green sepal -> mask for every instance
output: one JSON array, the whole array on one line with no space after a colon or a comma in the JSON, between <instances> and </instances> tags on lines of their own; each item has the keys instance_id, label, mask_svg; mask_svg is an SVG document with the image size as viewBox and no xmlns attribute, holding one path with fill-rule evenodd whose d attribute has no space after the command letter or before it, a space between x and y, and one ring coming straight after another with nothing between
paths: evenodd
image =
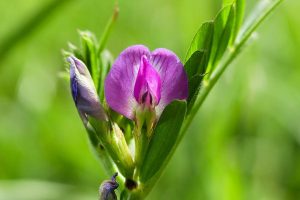
<instances>
[{"instance_id":1,"label":"green sepal","mask_svg":"<svg viewBox=\"0 0 300 200\"><path fill-rule=\"evenodd\" d=\"M132 178L134 169L134 163L127 144L123 133L116 123L114 123L102 121L97 120L89 116L88 120L91 125L95 130L97 136L101 142L101 143L108 153L116 165L123 176L127 178Z\"/></svg>"},{"instance_id":2,"label":"green sepal","mask_svg":"<svg viewBox=\"0 0 300 200\"><path fill-rule=\"evenodd\" d=\"M80 31L80 37L82 49L83 61L89 70L92 78L94 82L96 88L98 91L98 87L100 75L99 58L99 54L98 56L97 51L98 47L96 38L91 32L87 31Z\"/></svg>"},{"instance_id":3,"label":"green sepal","mask_svg":"<svg viewBox=\"0 0 300 200\"><path fill-rule=\"evenodd\" d=\"M164 168L168 161L170 153L171 153L176 142L179 136L181 126L185 117L187 104L186 101L176 100L167 105L162 114L154 130L153 135L151 140L142 166L140 172L140 181L145 183L154 176L161 170Z\"/></svg>"},{"instance_id":4,"label":"green sepal","mask_svg":"<svg viewBox=\"0 0 300 200\"><path fill-rule=\"evenodd\" d=\"M77 58L81 60L84 60L84 56L79 48L73 44L69 42L68 45L69 50L72 54L73 55Z\"/></svg>"},{"instance_id":5,"label":"green sepal","mask_svg":"<svg viewBox=\"0 0 300 200\"><path fill-rule=\"evenodd\" d=\"M102 144L95 130L91 125L92 124L88 123L86 125L85 123L86 132L87 130L89 140L93 151L97 157L102 163L108 175L110 175L115 172L118 171L113 162L111 158L106 150Z\"/></svg>"},{"instance_id":6,"label":"green sepal","mask_svg":"<svg viewBox=\"0 0 300 200\"><path fill-rule=\"evenodd\" d=\"M68 50L64 50L63 48L62 53L64 60L64 61L66 65L69 69L69 62L67 62L67 58L71 56L75 56L77 58L81 60L84 60L83 56L80 49L79 49L73 44L69 42L68 45Z\"/></svg>"}]
</instances>

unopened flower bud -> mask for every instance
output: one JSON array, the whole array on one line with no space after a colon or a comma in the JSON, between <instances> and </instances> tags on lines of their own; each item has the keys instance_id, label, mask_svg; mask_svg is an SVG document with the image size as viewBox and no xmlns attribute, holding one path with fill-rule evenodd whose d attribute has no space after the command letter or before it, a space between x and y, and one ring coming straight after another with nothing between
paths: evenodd
<instances>
[{"instance_id":1,"label":"unopened flower bud","mask_svg":"<svg viewBox=\"0 0 300 200\"><path fill-rule=\"evenodd\" d=\"M118 174L119 173L115 173L112 177L111 180L107 180L103 182L100 186L99 190L100 198L99 200L117 200L117 197L114 191L114 190L118 188L119 184L116 182L116 178Z\"/></svg>"},{"instance_id":2,"label":"unopened flower bud","mask_svg":"<svg viewBox=\"0 0 300 200\"><path fill-rule=\"evenodd\" d=\"M88 69L84 63L80 60L73 56L72 56L67 59L70 64L70 83L73 99L80 114L83 119L86 121L87 115L91 116L97 119L107 121L107 117L103 108L100 103L99 97L98 97L95 86Z\"/></svg>"}]
</instances>

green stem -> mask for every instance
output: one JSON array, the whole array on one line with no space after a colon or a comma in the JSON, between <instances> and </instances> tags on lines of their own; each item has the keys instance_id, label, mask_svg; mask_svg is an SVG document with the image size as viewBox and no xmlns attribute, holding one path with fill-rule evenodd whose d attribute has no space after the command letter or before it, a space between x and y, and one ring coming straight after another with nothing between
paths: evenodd
<instances>
[{"instance_id":1,"label":"green stem","mask_svg":"<svg viewBox=\"0 0 300 200\"><path fill-rule=\"evenodd\" d=\"M138 182L139 180L139 173L148 149L149 143L151 139L153 131L153 127L156 119L156 114L154 110L155 109L145 107L141 106L143 107L138 107L136 110L136 114L135 127L133 133L134 140L135 144L135 162L136 168L134 177Z\"/></svg>"},{"instance_id":2,"label":"green stem","mask_svg":"<svg viewBox=\"0 0 300 200\"><path fill-rule=\"evenodd\" d=\"M147 135L147 129L145 126L139 127L141 126L137 125L134 131L135 148L135 161L136 169L134 177L137 181L138 179L141 167L142 164L148 148L149 143L149 139Z\"/></svg>"},{"instance_id":3,"label":"green stem","mask_svg":"<svg viewBox=\"0 0 300 200\"><path fill-rule=\"evenodd\" d=\"M100 41L98 51L98 55L103 51L107 42L109 36L118 17L119 12L119 8L117 4L116 4L114 8L114 11L112 16L105 28L102 36L100 39Z\"/></svg>"},{"instance_id":4,"label":"green stem","mask_svg":"<svg viewBox=\"0 0 300 200\"><path fill-rule=\"evenodd\" d=\"M102 101L103 103L104 95L104 83L103 85L106 76L109 70L109 66L108 65L104 66L105 65L103 61L103 52L107 43L109 36L111 32L118 17L119 12L119 8L117 4L116 4L112 15L107 24L101 37L99 41L99 45L96 51L96 56L100 58L99 63L98 62L99 68L98 75L100 75L100 77L98 77L97 92L99 94L100 98Z\"/></svg>"}]
</instances>

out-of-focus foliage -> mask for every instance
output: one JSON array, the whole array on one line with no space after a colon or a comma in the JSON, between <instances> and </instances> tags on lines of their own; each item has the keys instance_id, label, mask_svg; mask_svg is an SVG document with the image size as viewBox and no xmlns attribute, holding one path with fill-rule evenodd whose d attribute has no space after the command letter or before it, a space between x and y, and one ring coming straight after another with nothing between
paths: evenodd
<instances>
[{"instance_id":1,"label":"out-of-focus foliage","mask_svg":"<svg viewBox=\"0 0 300 200\"><path fill-rule=\"evenodd\" d=\"M300 198L300 65L300 27L299 15L300 1L290 0L284 2L271 16L258 31L256 39L240 57L225 73L205 102L163 176L148 199L238 199L270 199L275 200ZM91 153L85 131L78 116L69 91L69 85L59 77L65 66L61 58L61 49L66 47L66 41L77 41L77 29L83 30L88 29L100 36L110 15L114 5L114 1L77 0L65 2L27 34L19 34L20 38L0 56L0 109L2 113L0 117L0 200L31 199L96 199L97 191L101 181L111 176L105 174L101 166ZM166 47L176 52L183 60L192 38L202 22L212 19L221 5L221 1L188 0L184 1L170 0L165 1L154 0L150 1L119 1L120 16L108 43L109 48L115 56L127 46L140 43L145 44L151 48ZM1 9L0 32L0 48L15 31L29 20L52 0L41 1L1 0L0 5ZM247 8L251 8L252 1L247 1Z\"/></svg>"}]
</instances>

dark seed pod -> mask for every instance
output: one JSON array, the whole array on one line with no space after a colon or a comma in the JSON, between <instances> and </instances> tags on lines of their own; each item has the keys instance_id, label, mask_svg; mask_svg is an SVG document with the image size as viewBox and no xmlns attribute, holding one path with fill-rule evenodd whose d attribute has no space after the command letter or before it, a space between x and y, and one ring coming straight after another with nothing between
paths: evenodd
<instances>
[{"instance_id":1,"label":"dark seed pod","mask_svg":"<svg viewBox=\"0 0 300 200\"><path fill-rule=\"evenodd\" d=\"M111 180L107 180L103 181L101 185L100 184L99 192L100 196L99 200L117 200L117 197L114 190L118 188L119 184L116 182L116 178L118 174L119 173L115 173L112 177Z\"/></svg>"}]
</instances>

